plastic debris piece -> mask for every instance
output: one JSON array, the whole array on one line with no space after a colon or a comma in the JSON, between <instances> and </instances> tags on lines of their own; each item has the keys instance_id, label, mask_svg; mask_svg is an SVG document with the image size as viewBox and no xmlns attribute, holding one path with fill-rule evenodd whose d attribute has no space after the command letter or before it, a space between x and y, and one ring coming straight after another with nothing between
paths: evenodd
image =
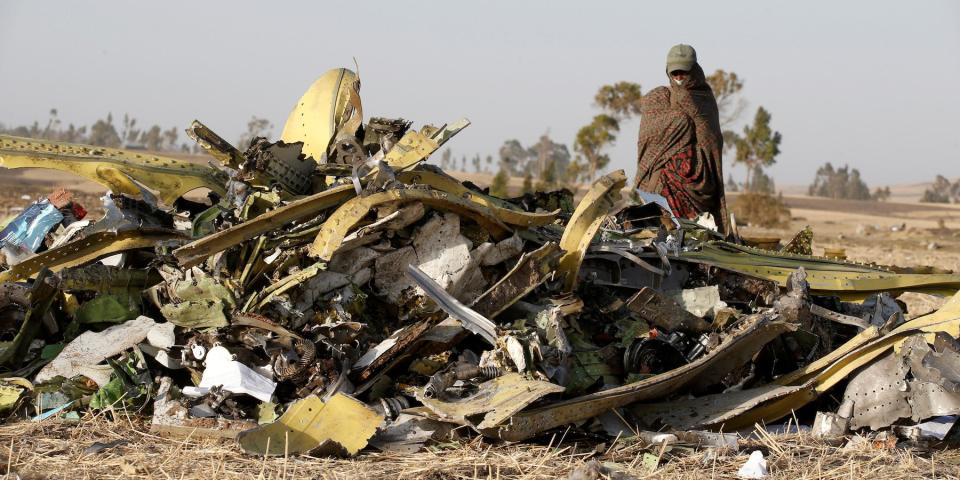
<instances>
[{"instance_id":1,"label":"plastic debris piece","mask_svg":"<svg viewBox=\"0 0 960 480\"><path fill-rule=\"evenodd\" d=\"M221 346L215 346L206 354L205 361L206 365L200 382L197 387L184 387L183 394L191 396L199 396L207 394L212 387L220 386L226 391L237 394L246 394L265 402L270 401L277 384L254 369L232 359L233 355L225 348Z\"/></svg>"},{"instance_id":2,"label":"plastic debris piece","mask_svg":"<svg viewBox=\"0 0 960 480\"><path fill-rule=\"evenodd\" d=\"M738 478L751 479L760 479L764 478L769 474L766 460L761 451L755 450L750 455L746 462L741 466L737 473Z\"/></svg>"},{"instance_id":3,"label":"plastic debris piece","mask_svg":"<svg viewBox=\"0 0 960 480\"><path fill-rule=\"evenodd\" d=\"M106 329L100 332L87 331L66 345L57 357L43 368L36 376L35 382L43 382L59 375L69 379L77 375L86 375L95 381L98 385L103 386L109 381L109 373L105 377L102 371L94 368L106 359L114 356L130 348L144 340L148 332L157 322L147 316L141 316L135 319Z\"/></svg>"}]
</instances>

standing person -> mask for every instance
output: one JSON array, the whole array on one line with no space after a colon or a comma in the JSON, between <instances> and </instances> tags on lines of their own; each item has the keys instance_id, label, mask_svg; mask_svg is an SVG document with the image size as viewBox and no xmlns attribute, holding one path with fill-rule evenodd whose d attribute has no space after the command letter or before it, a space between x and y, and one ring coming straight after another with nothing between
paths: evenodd
<instances>
[{"instance_id":1,"label":"standing person","mask_svg":"<svg viewBox=\"0 0 960 480\"><path fill-rule=\"evenodd\" d=\"M667 56L666 69L670 87L657 87L642 98L638 148L638 169L634 184L636 188L663 195L677 216L692 219L705 211L712 214L720 232L726 232L725 226L729 220L726 209L722 169L722 152L723 142L716 99L697 60L695 49L688 45L680 44L671 48Z\"/></svg>"}]
</instances>

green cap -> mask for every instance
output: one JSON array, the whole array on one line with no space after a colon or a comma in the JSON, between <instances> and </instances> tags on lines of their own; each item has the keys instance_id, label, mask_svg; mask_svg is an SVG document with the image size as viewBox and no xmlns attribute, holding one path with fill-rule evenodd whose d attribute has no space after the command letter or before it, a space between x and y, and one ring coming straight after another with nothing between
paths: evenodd
<instances>
[{"instance_id":1,"label":"green cap","mask_svg":"<svg viewBox=\"0 0 960 480\"><path fill-rule=\"evenodd\" d=\"M667 57L667 73L679 70L684 71L690 71L697 62L696 52L693 47L685 44L679 44L672 47L669 51Z\"/></svg>"}]
</instances>

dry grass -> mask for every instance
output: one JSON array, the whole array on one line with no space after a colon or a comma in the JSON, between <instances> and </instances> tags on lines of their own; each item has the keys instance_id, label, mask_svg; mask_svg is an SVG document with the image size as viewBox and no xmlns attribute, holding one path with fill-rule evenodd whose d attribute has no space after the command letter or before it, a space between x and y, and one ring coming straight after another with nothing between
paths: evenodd
<instances>
[{"instance_id":1,"label":"dry grass","mask_svg":"<svg viewBox=\"0 0 960 480\"><path fill-rule=\"evenodd\" d=\"M0 426L0 466L8 478L15 474L22 478L293 478L368 479L391 478L422 479L499 478L549 479L563 478L593 459L609 469L606 476L581 478L732 478L753 449L765 452L772 478L804 479L809 478L879 479L894 478L960 478L960 450L947 449L923 451L906 448L885 449L868 446L847 450L795 434L743 441L741 452L722 454L712 459L707 451L661 451L621 441L609 445L570 440L539 444L502 445L475 438L444 448L407 455L385 454L370 450L353 459L317 458L306 456L267 458L244 455L232 441L193 438L172 439L153 436L139 419L122 417L114 421L88 416L78 424L53 420L37 423L23 422ZM96 454L83 455L83 450L95 442L108 442L120 439L130 442ZM662 457L660 467L652 472L645 469L642 460L644 452Z\"/></svg>"}]
</instances>

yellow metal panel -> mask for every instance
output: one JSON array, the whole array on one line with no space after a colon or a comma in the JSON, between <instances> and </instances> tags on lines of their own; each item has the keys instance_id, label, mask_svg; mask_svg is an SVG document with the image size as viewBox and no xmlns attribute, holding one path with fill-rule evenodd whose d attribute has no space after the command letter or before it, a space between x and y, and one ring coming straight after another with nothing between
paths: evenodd
<instances>
[{"instance_id":1,"label":"yellow metal panel","mask_svg":"<svg viewBox=\"0 0 960 480\"><path fill-rule=\"evenodd\" d=\"M192 190L204 187L223 195L225 191L225 176L211 167L166 157L111 148L56 142L49 142L17 137L0 136L0 166L8 168L43 168L59 170L75 174L106 186L115 192L139 198L141 191L133 180L156 192L164 203L171 205L179 197Z\"/></svg>"},{"instance_id":2,"label":"yellow metal panel","mask_svg":"<svg viewBox=\"0 0 960 480\"><path fill-rule=\"evenodd\" d=\"M320 447L331 447L322 453L334 453L341 449L347 454L354 455L367 445L368 440L372 437L383 420L382 416L359 401L342 393L338 393L325 402L313 394L293 403L276 422L260 426L240 433L238 440L245 452L263 455L283 455L309 452Z\"/></svg>"},{"instance_id":3,"label":"yellow metal panel","mask_svg":"<svg viewBox=\"0 0 960 480\"><path fill-rule=\"evenodd\" d=\"M357 80L356 74L350 70L343 68L328 70L316 80L299 100L288 117L280 139L287 143L304 142L303 153L320 161L343 119L349 100L350 85Z\"/></svg>"},{"instance_id":4,"label":"yellow metal panel","mask_svg":"<svg viewBox=\"0 0 960 480\"><path fill-rule=\"evenodd\" d=\"M564 291L569 292L576 288L578 273L585 254L601 224L620 197L620 190L624 187L626 179L624 170L618 170L597 180L577 206L568 223L560 242L560 247L566 252L560 261L558 271L559 277L564 279Z\"/></svg>"},{"instance_id":5,"label":"yellow metal panel","mask_svg":"<svg viewBox=\"0 0 960 480\"><path fill-rule=\"evenodd\" d=\"M677 259L701 263L776 282L782 287L786 287L787 278L800 267L805 268L812 295L837 296L846 301L858 301L878 292L890 291L894 292L913 291L924 293L952 295L960 288L960 274L907 274L895 273L879 267L817 257L773 252L721 242L708 242L698 251L683 252Z\"/></svg>"},{"instance_id":6,"label":"yellow metal panel","mask_svg":"<svg viewBox=\"0 0 960 480\"><path fill-rule=\"evenodd\" d=\"M392 202L403 204L418 201L424 204L441 210L450 211L469 218L475 221L495 238L502 239L511 231L491 211L482 205L437 190L405 189L396 189L377 193L364 197L356 197L346 202L330 215L322 227L316 238L309 248L308 254L312 257L328 261L341 245L347 233L376 206Z\"/></svg>"},{"instance_id":7,"label":"yellow metal panel","mask_svg":"<svg viewBox=\"0 0 960 480\"><path fill-rule=\"evenodd\" d=\"M531 213L517 209L506 202L495 197L489 196L469 189L456 179L447 175L425 170L412 170L395 173L397 180L407 184L421 184L428 185L436 189L482 205L490 209L502 221L506 224L530 228L549 224L555 221L561 211Z\"/></svg>"},{"instance_id":8,"label":"yellow metal panel","mask_svg":"<svg viewBox=\"0 0 960 480\"><path fill-rule=\"evenodd\" d=\"M859 369L884 354L890 349L896 349L908 338L914 335L927 333L944 332L955 337L960 333L960 294L955 294L946 305L936 312L907 322L885 335L860 346L838 360L816 372L806 372L801 378L810 378L800 390L791 392L766 404L751 410L725 423L724 429L735 429L747 427L762 421L770 422L786 416L813 400ZM863 343L860 336L852 338L848 343ZM847 351L846 345L839 348Z\"/></svg>"},{"instance_id":9,"label":"yellow metal panel","mask_svg":"<svg viewBox=\"0 0 960 480\"><path fill-rule=\"evenodd\" d=\"M5 271L0 272L0 283L25 280L46 267L55 272L65 268L81 265L120 252L142 248L151 248L159 242L169 240L186 240L185 236L176 231L161 229L144 229L119 232L108 231L95 233L35 255Z\"/></svg>"}]
</instances>

